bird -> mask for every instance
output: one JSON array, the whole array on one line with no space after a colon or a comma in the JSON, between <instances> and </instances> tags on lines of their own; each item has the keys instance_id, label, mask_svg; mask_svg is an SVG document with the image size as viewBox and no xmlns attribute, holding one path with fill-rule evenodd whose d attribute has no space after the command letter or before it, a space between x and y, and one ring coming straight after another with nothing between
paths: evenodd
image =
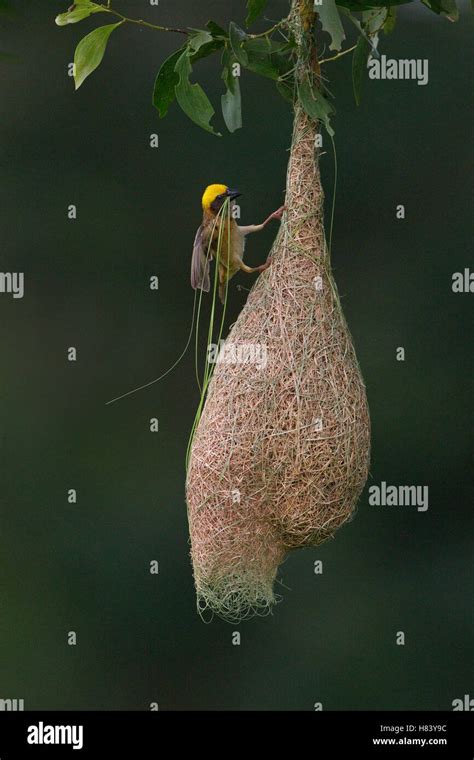
<instances>
[{"instance_id":1,"label":"bird","mask_svg":"<svg viewBox=\"0 0 474 760\"><path fill-rule=\"evenodd\" d=\"M209 273L210 259L217 258L219 233L221 229L221 246L218 263L219 285L219 298L224 304L227 282L240 270L249 273L265 271L271 264L270 258L261 266L249 267L243 262L246 238L248 234L263 230L271 220L281 220L285 206L281 207L267 217L263 223L244 226L239 226L230 212L230 223L226 213L219 214L223 205L228 199L231 212L237 198L241 196L241 192L226 185L216 183L208 186L203 193L202 200L203 219L198 229L194 240L191 267L191 285L194 290L199 289L206 292L210 291L210 278ZM228 238L230 232L230 247Z\"/></svg>"}]
</instances>

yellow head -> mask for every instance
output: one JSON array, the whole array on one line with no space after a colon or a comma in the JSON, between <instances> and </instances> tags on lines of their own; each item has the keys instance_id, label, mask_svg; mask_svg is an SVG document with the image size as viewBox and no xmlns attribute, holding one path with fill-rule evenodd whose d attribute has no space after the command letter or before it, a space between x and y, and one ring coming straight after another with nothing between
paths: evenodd
<instances>
[{"instance_id":1,"label":"yellow head","mask_svg":"<svg viewBox=\"0 0 474 760\"><path fill-rule=\"evenodd\" d=\"M231 202L242 194L237 190L229 188L227 185L221 184L211 184L206 189L202 197L202 206L204 211L215 213L219 211L226 199L230 199Z\"/></svg>"}]
</instances>

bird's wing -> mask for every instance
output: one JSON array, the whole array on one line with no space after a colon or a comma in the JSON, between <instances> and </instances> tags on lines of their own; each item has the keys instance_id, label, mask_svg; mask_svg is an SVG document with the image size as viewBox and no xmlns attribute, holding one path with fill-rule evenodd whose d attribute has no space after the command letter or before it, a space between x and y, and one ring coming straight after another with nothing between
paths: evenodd
<instances>
[{"instance_id":1,"label":"bird's wing","mask_svg":"<svg viewBox=\"0 0 474 760\"><path fill-rule=\"evenodd\" d=\"M208 240L204 226L202 224L198 229L194 241L191 268L191 284L194 290L199 289L208 292L210 289L209 266L209 261L207 257Z\"/></svg>"}]
</instances>

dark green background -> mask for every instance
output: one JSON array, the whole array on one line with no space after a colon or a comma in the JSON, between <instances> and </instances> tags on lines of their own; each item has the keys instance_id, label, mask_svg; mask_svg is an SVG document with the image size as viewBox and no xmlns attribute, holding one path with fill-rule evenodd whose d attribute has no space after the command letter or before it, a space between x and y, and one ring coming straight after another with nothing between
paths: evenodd
<instances>
[{"instance_id":1,"label":"dark green background","mask_svg":"<svg viewBox=\"0 0 474 760\"><path fill-rule=\"evenodd\" d=\"M339 172L333 251L335 273L367 386L373 429L372 483L430 485L430 507L424 514L411 507L369 507L365 490L356 519L320 548L292 554L281 569L283 601L270 617L235 626L218 621L205 626L196 614L184 497L184 452L198 398L191 354L165 382L107 409L104 401L158 375L174 361L187 339L193 300L189 277L191 242L200 220L200 195L207 182L222 181L241 188L243 223L259 222L282 202L291 124L290 111L271 83L243 72L244 130L219 140L197 129L176 107L161 123L149 102L158 65L180 41L177 37L131 27L115 32L101 68L75 93L66 71L78 39L103 20L103 16L60 30L53 20L68 2L16 2L17 17L1 21L1 47L19 57L0 68L1 271L25 271L26 291L23 301L0 295L1 405L0 698L24 698L26 709L147 709L153 700L163 709L310 709L320 700L325 709L450 709L452 700L472 691L472 461L471 457L472 295L451 293L451 274L472 264L472 204L467 192L472 143L469 56L472 29L465 4L459 24L452 24L418 4L401 8L395 34L380 43L387 56L429 58L429 84L366 81L362 106L355 108L351 92L350 56L328 67L337 103L336 129ZM201 27L208 19L244 21L244 2L161 2L158 10L141 1L114 0L119 9L160 22ZM217 105L222 89L216 59L199 63L199 76ZM266 257L276 225L248 243L248 261L259 263ZM332 157L329 147L321 162L327 197L332 197ZM230 324L246 298L232 281ZM271 1L268 16L279 19L288 4ZM67 346L78 347L78 363L66 362ZM147 426L154 415L160 419L160 433L151 435ZM149 291L148 280L154 273L160 277L159 293ZM66 209L77 203L78 220L67 221ZM78 504L67 504L68 488L78 489ZM396 221L395 206L406 206L406 221ZM313 575L314 560L324 560L324 575ZM159 559L160 575L148 574L151 559ZM405 346L406 362L395 361L396 346ZM152 132L159 132L160 149L148 147ZM77 631L77 647L66 645L69 630ZM230 644L234 629L242 633L241 647ZM394 643L399 630L407 635L404 648Z\"/></svg>"}]
</instances>

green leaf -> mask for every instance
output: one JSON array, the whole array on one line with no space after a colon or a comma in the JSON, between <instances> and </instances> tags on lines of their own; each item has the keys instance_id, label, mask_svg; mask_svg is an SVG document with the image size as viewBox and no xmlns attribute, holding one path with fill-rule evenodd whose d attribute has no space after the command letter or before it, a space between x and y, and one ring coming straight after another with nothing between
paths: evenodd
<instances>
[{"instance_id":1,"label":"green leaf","mask_svg":"<svg viewBox=\"0 0 474 760\"><path fill-rule=\"evenodd\" d=\"M295 83L293 78L290 79L280 80L276 82L276 86L278 91L283 98L292 104L293 104L294 100L294 91Z\"/></svg>"},{"instance_id":2,"label":"green leaf","mask_svg":"<svg viewBox=\"0 0 474 760\"><path fill-rule=\"evenodd\" d=\"M339 6L340 10L341 13L352 22L359 32L362 32L362 28L360 23L358 19L354 16L350 9L344 6Z\"/></svg>"},{"instance_id":3,"label":"green leaf","mask_svg":"<svg viewBox=\"0 0 474 760\"><path fill-rule=\"evenodd\" d=\"M278 70L281 77L287 75L294 70L294 63L290 57L286 54L278 53L274 53L271 58L272 62Z\"/></svg>"},{"instance_id":4,"label":"green leaf","mask_svg":"<svg viewBox=\"0 0 474 760\"><path fill-rule=\"evenodd\" d=\"M249 39L244 43L244 47L247 54L248 60L246 68L251 71L262 76L275 80L275 81L286 74L293 68L293 64L290 59L288 53L294 45L286 42L281 45L268 40L260 39Z\"/></svg>"},{"instance_id":5,"label":"green leaf","mask_svg":"<svg viewBox=\"0 0 474 760\"><path fill-rule=\"evenodd\" d=\"M78 89L84 81L100 64L104 56L109 37L114 30L123 23L123 21L113 24L99 27L88 34L79 43L75 50L74 63L74 70L75 88Z\"/></svg>"},{"instance_id":6,"label":"green leaf","mask_svg":"<svg viewBox=\"0 0 474 760\"><path fill-rule=\"evenodd\" d=\"M371 46L365 37L361 35L358 40L357 45L354 51L352 59L352 77L354 96L356 104L360 105L362 85L363 81L364 73L366 70L368 57L371 50Z\"/></svg>"},{"instance_id":7,"label":"green leaf","mask_svg":"<svg viewBox=\"0 0 474 760\"><path fill-rule=\"evenodd\" d=\"M175 51L169 58L165 60L160 69L155 80L152 102L159 112L160 118L164 118L168 112L170 106L175 99L177 93L175 89L179 82L179 75L176 71L176 65L180 57L186 52L192 63L211 54L216 51L225 47L225 38L220 38L216 39L209 32L202 30L196 30L196 34L192 35L186 46Z\"/></svg>"},{"instance_id":8,"label":"green leaf","mask_svg":"<svg viewBox=\"0 0 474 760\"><path fill-rule=\"evenodd\" d=\"M362 12L362 25L367 34L372 35L378 32L383 27L388 12L388 8L385 7Z\"/></svg>"},{"instance_id":9,"label":"green leaf","mask_svg":"<svg viewBox=\"0 0 474 760\"><path fill-rule=\"evenodd\" d=\"M229 89L233 92L235 91L235 87L238 77L234 76L232 71L235 60L232 54L227 47L223 50L222 60L223 70L221 75L226 85L227 89Z\"/></svg>"},{"instance_id":10,"label":"green leaf","mask_svg":"<svg viewBox=\"0 0 474 760\"><path fill-rule=\"evenodd\" d=\"M334 131L330 123L330 117L334 110L332 106L319 90L315 89L309 81L306 79L298 85L298 97L306 113L313 119L321 121L324 123L326 129L331 136L334 136Z\"/></svg>"},{"instance_id":11,"label":"green leaf","mask_svg":"<svg viewBox=\"0 0 474 760\"><path fill-rule=\"evenodd\" d=\"M346 8L341 8L341 10L349 19L357 29L360 35L365 38L371 49L373 54L378 55L376 48L378 40L378 35L370 36L369 35L366 29L366 23L364 20L364 13L366 17L366 22L371 13L377 12L377 10L371 9L368 11L363 11L361 15L361 21L357 18ZM384 12L387 10L384 6L383 10Z\"/></svg>"},{"instance_id":12,"label":"green leaf","mask_svg":"<svg viewBox=\"0 0 474 760\"><path fill-rule=\"evenodd\" d=\"M84 0L81 2L76 2L72 7L73 9L61 14L56 17L55 22L58 26L64 26L68 24L76 23L93 14L99 12L104 12L105 9L94 3L88 0Z\"/></svg>"},{"instance_id":13,"label":"green leaf","mask_svg":"<svg viewBox=\"0 0 474 760\"><path fill-rule=\"evenodd\" d=\"M321 5L316 6L322 26L323 30L331 36L330 50L341 50L343 40L345 39L345 35L338 9L337 8L335 0L322 0Z\"/></svg>"},{"instance_id":14,"label":"green leaf","mask_svg":"<svg viewBox=\"0 0 474 760\"><path fill-rule=\"evenodd\" d=\"M206 25L207 28L214 38L218 37L227 38L227 32L214 21L209 20Z\"/></svg>"},{"instance_id":15,"label":"green leaf","mask_svg":"<svg viewBox=\"0 0 474 760\"><path fill-rule=\"evenodd\" d=\"M264 10L267 4L267 0L247 0L247 12L246 25L247 27L254 23L254 22L261 14Z\"/></svg>"},{"instance_id":16,"label":"green leaf","mask_svg":"<svg viewBox=\"0 0 474 760\"><path fill-rule=\"evenodd\" d=\"M264 77L277 81L281 75L277 67L272 61L270 55L265 58L251 53L248 57L248 62L246 68L252 72Z\"/></svg>"},{"instance_id":17,"label":"green leaf","mask_svg":"<svg viewBox=\"0 0 474 760\"><path fill-rule=\"evenodd\" d=\"M251 53L255 55L259 55L265 57L269 55L272 51L272 41L267 38L261 38L255 39L249 38L244 42L244 46L247 53Z\"/></svg>"},{"instance_id":18,"label":"green leaf","mask_svg":"<svg viewBox=\"0 0 474 760\"><path fill-rule=\"evenodd\" d=\"M459 18L459 12L456 4L456 0L422 0L423 4L436 13L445 16L451 21L457 21Z\"/></svg>"},{"instance_id":19,"label":"green leaf","mask_svg":"<svg viewBox=\"0 0 474 760\"><path fill-rule=\"evenodd\" d=\"M212 38L211 42L203 43L195 53L190 53L190 59L192 63L193 63L212 54L213 53L225 47L225 40L220 38Z\"/></svg>"},{"instance_id":20,"label":"green leaf","mask_svg":"<svg viewBox=\"0 0 474 760\"><path fill-rule=\"evenodd\" d=\"M183 53L183 47L175 52L165 60L160 69L155 80L152 102L154 106L158 110L160 118L164 118L168 112L169 108L175 99L176 95L175 88L179 81L179 77L175 70L176 63Z\"/></svg>"},{"instance_id":21,"label":"green leaf","mask_svg":"<svg viewBox=\"0 0 474 760\"><path fill-rule=\"evenodd\" d=\"M200 48L204 45L214 41L212 34L208 31L203 30L199 30L189 38L188 46L192 54L198 52Z\"/></svg>"},{"instance_id":22,"label":"green leaf","mask_svg":"<svg viewBox=\"0 0 474 760\"><path fill-rule=\"evenodd\" d=\"M246 34L235 22L231 22L229 26L229 37L232 50L238 62L245 67L248 63L248 56L246 51L243 47L243 43L247 38Z\"/></svg>"},{"instance_id":23,"label":"green leaf","mask_svg":"<svg viewBox=\"0 0 474 760\"><path fill-rule=\"evenodd\" d=\"M231 65L224 67L222 77L226 84L227 91L221 98L221 103L224 120L228 129L232 133L242 127L241 95L240 90L239 78L232 75Z\"/></svg>"},{"instance_id":24,"label":"green leaf","mask_svg":"<svg viewBox=\"0 0 474 760\"><path fill-rule=\"evenodd\" d=\"M387 7L380 8L363 11L361 15L361 34L369 45L371 51L371 55L378 58L379 56L378 50L379 34L380 30L382 29L386 19L388 11ZM360 73L360 84L362 81L363 72Z\"/></svg>"},{"instance_id":25,"label":"green leaf","mask_svg":"<svg viewBox=\"0 0 474 760\"><path fill-rule=\"evenodd\" d=\"M295 48L296 44L294 40L280 42L276 42L268 38L261 38L255 39L249 38L244 43L245 51L266 56L269 54L286 52Z\"/></svg>"},{"instance_id":26,"label":"green leaf","mask_svg":"<svg viewBox=\"0 0 474 760\"><path fill-rule=\"evenodd\" d=\"M213 134L220 136L214 129L210 123L210 121L215 112L207 96L199 84L190 84L189 77L193 70L187 48L180 56L177 61L175 66L175 70L178 75L179 80L175 88L176 98L181 108L192 121L205 130Z\"/></svg>"},{"instance_id":27,"label":"green leaf","mask_svg":"<svg viewBox=\"0 0 474 760\"><path fill-rule=\"evenodd\" d=\"M386 35L390 34L394 28L396 23L397 11L396 7L389 7L387 10L387 16L383 26L383 30Z\"/></svg>"}]
</instances>

